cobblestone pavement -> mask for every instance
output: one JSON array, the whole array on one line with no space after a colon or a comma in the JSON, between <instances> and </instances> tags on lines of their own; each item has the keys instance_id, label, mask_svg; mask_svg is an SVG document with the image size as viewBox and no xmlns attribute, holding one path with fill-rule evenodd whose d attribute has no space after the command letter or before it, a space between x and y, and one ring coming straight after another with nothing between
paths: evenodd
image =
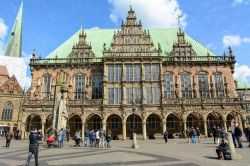
<instances>
[{"instance_id":1,"label":"cobblestone pavement","mask_svg":"<svg viewBox=\"0 0 250 166\"><path fill-rule=\"evenodd\" d=\"M145 140L147 141L140 140L138 141L139 147L138 149L131 149L131 140L123 141L112 141L112 149L102 149L87 147L74 147L72 142L67 142L64 148L52 148L48 149L45 145L40 145L39 154L39 165L42 166L94 166L102 166L107 165L114 166L118 165L133 166L194 166L200 165L209 166L217 166L224 165L228 166L233 165L237 165L248 166L250 162L249 154L250 150L245 143L245 147L242 149L236 149L236 152L242 156L242 159L233 161L217 160L215 151L216 145L212 143L212 139L202 139L200 144L187 144L185 139L174 139L176 140L171 140L166 144L161 140ZM24 164L28 154L28 141L12 141L10 148L4 148L4 140L0 140L0 166L16 166ZM32 159L31 166L34 166L34 159Z\"/></svg>"}]
</instances>

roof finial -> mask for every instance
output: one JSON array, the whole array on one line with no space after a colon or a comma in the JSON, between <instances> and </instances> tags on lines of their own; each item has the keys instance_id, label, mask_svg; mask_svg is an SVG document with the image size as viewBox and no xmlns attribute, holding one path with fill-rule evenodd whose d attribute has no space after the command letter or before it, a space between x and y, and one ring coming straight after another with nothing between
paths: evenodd
<instances>
[{"instance_id":1,"label":"roof finial","mask_svg":"<svg viewBox=\"0 0 250 166\"><path fill-rule=\"evenodd\" d=\"M129 3L130 11L132 11L132 0L129 0Z\"/></svg>"},{"instance_id":2,"label":"roof finial","mask_svg":"<svg viewBox=\"0 0 250 166\"><path fill-rule=\"evenodd\" d=\"M178 27L181 32L181 26L180 19L181 19L183 15L178 14L178 18L177 16L178 22Z\"/></svg>"}]
</instances>

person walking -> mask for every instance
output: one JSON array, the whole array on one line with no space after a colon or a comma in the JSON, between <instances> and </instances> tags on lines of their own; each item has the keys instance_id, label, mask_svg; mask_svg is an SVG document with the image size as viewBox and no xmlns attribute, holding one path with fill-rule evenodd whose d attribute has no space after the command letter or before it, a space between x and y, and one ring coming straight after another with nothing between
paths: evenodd
<instances>
[{"instance_id":1,"label":"person walking","mask_svg":"<svg viewBox=\"0 0 250 166\"><path fill-rule=\"evenodd\" d=\"M105 135L105 131L104 130L100 130L99 134L100 138L99 145L100 148L104 148L104 143Z\"/></svg>"},{"instance_id":2,"label":"person walking","mask_svg":"<svg viewBox=\"0 0 250 166\"><path fill-rule=\"evenodd\" d=\"M110 129L109 128L106 134L106 138L107 146L106 144L107 148L111 148L110 141L111 143L112 138L112 134Z\"/></svg>"},{"instance_id":3,"label":"person walking","mask_svg":"<svg viewBox=\"0 0 250 166\"><path fill-rule=\"evenodd\" d=\"M32 155L34 155L35 159L35 166L38 166L38 159L39 143L39 138L40 140L42 136L38 134L36 129L32 129L31 133L30 131L29 140L29 153L28 158L26 162L25 166L29 166Z\"/></svg>"},{"instance_id":4,"label":"person walking","mask_svg":"<svg viewBox=\"0 0 250 166\"><path fill-rule=\"evenodd\" d=\"M249 143L248 147L250 147L250 124L249 124L247 129L246 132L246 136Z\"/></svg>"},{"instance_id":5,"label":"person walking","mask_svg":"<svg viewBox=\"0 0 250 166\"><path fill-rule=\"evenodd\" d=\"M190 129L188 127L185 132L186 132L186 136L188 140L188 144L190 144Z\"/></svg>"},{"instance_id":6,"label":"person walking","mask_svg":"<svg viewBox=\"0 0 250 166\"><path fill-rule=\"evenodd\" d=\"M220 137L222 141L225 137L225 129L222 127L220 131Z\"/></svg>"},{"instance_id":7,"label":"person walking","mask_svg":"<svg viewBox=\"0 0 250 166\"><path fill-rule=\"evenodd\" d=\"M99 142L100 138L99 131L98 129L95 134L96 144L95 144L99 149Z\"/></svg>"},{"instance_id":8,"label":"person walking","mask_svg":"<svg viewBox=\"0 0 250 166\"><path fill-rule=\"evenodd\" d=\"M84 132L84 143L85 147L88 145L90 132L89 131L87 128Z\"/></svg>"},{"instance_id":9,"label":"person walking","mask_svg":"<svg viewBox=\"0 0 250 166\"><path fill-rule=\"evenodd\" d=\"M163 134L163 136L166 144L168 141L168 133L166 129L164 133Z\"/></svg>"},{"instance_id":10,"label":"person walking","mask_svg":"<svg viewBox=\"0 0 250 166\"><path fill-rule=\"evenodd\" d=\"M66 132L67 142L69 142L70 134L69 130L67 128Z\"/></svg>"},{"instance_id":11,"label":"person walking","mask_svg":"<svg viewBox=\"0 0 250 166\"><path fill-rule=\"evenodd\" d=\"M197 133L195 129L194 128L193 126L190 131L191 139L192 139L192 143L195 144L196 143L196 139Z\"/></svg>"},{"instance_id":12,"label":"person walking","mask_svg":"<svg viewBox=\"0 0 250 166\"><path fill-rule=\"evenodd\" d=\"M200 130L197 126L196 130L197 136L197 142L200 143Z\"/></svg>"},{"instance_id":13,"label":"person walking","mask_svg":"<svg viewBox=\"0 0 250 166\"><path fill-rule=\"evenodd\" d=\"M6 148L9 148L10 144L11 141L13 136L10 130L9 129L5 135Z\"/></svg>"},{"instance_id":14,"label":"person walking","mask_svg":"<svg viewBox=\"0 0 250 166\"><path fill-rule=\"evenodd\" d=\"M60 139L60 143L59 147L62 148L64 145L65 136L65 132L63 128L61 128L61 130L59 134L61 138Z\"/></svg>"},{"instance_id":15,"label":"person walking","mask_svg":"<svg viewBox=\"0 0 250 166\"><path fill-rule=\"evenodd\" d=\"M235 123L234 126L235 127L234 131L234 135L236 139L236 141L238 145L239 148L243 148L242 143L241 137L243 133L242 134L242 129L239 127L237 123Z\"/></svg>"}]
</instances>

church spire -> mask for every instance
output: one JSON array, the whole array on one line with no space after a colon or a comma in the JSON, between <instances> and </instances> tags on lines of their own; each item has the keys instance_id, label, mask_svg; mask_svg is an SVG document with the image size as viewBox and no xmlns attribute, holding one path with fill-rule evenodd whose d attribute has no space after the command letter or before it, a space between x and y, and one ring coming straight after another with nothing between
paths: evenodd
<instances>
[{"instance_id":1,"label":"church spire","mask_svg":"<svg viewBox=\"0 0 250 166\"><path fill-rule=\"evenodd\" d=\"M22 24L23 6L23 2L22 2L14 24L12 28L12 30L10 36L8 40L7 46L5 52L4 56L21 57L22 57Z\"/></svg>"}]
</instances>

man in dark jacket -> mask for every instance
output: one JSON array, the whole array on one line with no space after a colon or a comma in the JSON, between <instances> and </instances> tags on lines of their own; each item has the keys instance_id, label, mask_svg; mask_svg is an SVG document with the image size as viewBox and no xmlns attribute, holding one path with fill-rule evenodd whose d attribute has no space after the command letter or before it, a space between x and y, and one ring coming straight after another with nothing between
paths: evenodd
<instances>
[{"instance_id":1,"label":"man in dark jacket","mask_svg":"<svg viewBox=\"0 0 250 166\"><path fill-rule=\"evenodd\" d=\"M27 161L25 165L25 166L29 166L30 161L33 154L34 154L35 160L35 165L38 166L38 158L39 142L40 138L41 140L42 135L38 134L37 130L35 129L34 129L30 132L29 139L30 143L29 144L29 153Z\"/></svg>"},{"instance_id":2,"label":"man in dark jacket","mask_svg":"<svg viewBox=\"0 0 250 166\"><path fill-rule=\"evenodd\" d=\"M242 130L238 125L236 122L234 125L235 129L234 130L234 135L237 141L238 145L239 148L243 148L241 138L242 134Z\"/></svg>"},{"instance_id":3,"label":"man in dark jacket","mask_svg":"<svg viewBox=\"0 0 250 166\"><path fill-rule=\"evenodd\" d=\"M231 158L231 154L229 150L229 147L226 141L225 140L221 140L220 144L219 145L216 150L216 151L218 158L218 159L222 159L223 156L224 158L225 159L229 159Z\"/></svg>"}]
</instances>

